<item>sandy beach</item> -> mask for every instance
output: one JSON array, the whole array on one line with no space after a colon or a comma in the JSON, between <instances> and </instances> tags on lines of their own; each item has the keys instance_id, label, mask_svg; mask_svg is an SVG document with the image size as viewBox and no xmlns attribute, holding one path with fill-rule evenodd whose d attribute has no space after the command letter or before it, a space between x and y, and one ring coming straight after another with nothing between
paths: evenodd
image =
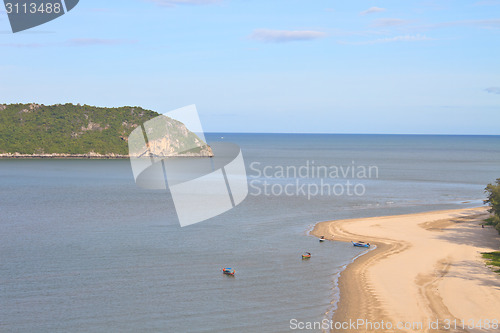
<instances>
[{"instance_id":1,"label":"sandy beach","mask_svg":"<svg viewBox=\"0 0 500 333\"><path fill-rule=\"evenodd\" d=\"M316 225L311 234L336 241L364 241L372 243L372 250L357 259L342 272L339 280L340 300L331 325L337 325L333 331L358 332L378 331L389 332L500 332L500 276L487 267L480 253L498 250L500 245L500 235L490 226L481 227L481 221L489 215L486 208L479 208L439 211L415 214L321 222Z\"/></svg>"}]
</instances>

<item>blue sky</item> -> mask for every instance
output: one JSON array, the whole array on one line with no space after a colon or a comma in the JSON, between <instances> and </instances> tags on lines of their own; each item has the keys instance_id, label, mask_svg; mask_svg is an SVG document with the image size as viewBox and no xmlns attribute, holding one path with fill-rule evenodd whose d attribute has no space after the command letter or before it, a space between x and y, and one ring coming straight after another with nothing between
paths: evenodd
<instances>
[{"instance_id":1,"label":"blue sky","mask_svg":"<svg viewBox=\"0 0 500 333\"><path fill-rule=\"evenodd\" d=\"M163 113L192 103L197 105L205 131L240 132L343 133L500 134L500 0L458 1L399 1L394 0L366 1L278 0L274 1L212 0L80 0L78 6L62 17L28 31L12 34L5 11L0 12L0 103L35 102L49 104L70 102L102 106L137 105Z\"/></svg>"}]
</instances>

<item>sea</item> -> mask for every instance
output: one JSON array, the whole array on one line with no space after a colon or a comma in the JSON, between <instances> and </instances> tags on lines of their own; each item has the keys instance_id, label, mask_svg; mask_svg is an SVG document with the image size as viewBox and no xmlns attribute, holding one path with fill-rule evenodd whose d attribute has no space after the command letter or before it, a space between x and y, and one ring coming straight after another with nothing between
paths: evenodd
<instances>
[{"instance_id":1,"label":"sea","mask_svg":"<svg viewBox=\"0 0 500 333\"><path fill-rule=\"evenodd\" d=\"M0 332L290 332L299 323L312 323L330 319L335 311L339 297L337 281L340 272L364 251L347 243L332 241L322 242L308 234L316 222L329 220L367 217L483 206L485 186L500 177L500 136L265 134L210 133L205 135L209 144L218 141L235 143L240 147L246 168L249 192L242 203L220 215L190 226L180 227L171 193L167 190L144 189L136 186L129 160L86 160L68 159L0 160ZM221 274L223 266L236 269L234 277ZM301 260L303 252L311 252L311 259Z\"/></svg>"}]
</instances>

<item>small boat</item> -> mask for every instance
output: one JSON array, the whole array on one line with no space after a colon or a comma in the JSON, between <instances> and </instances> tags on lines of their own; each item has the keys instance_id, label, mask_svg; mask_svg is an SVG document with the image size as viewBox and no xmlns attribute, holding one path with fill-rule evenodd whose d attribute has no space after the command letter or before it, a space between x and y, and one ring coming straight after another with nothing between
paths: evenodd
<instances>
[{"instance_id":1,"label":"small boat","mask_svg":"<svg viewBox=\"0 0 500 333\"><path fill-rule=\"evenodd\" d=\"M363 247L368 248L370 247L370 243L366 243L362 241L355 242L351 241L352 245L358 247Z\"/></svg>"},{"instance_id":2,"label":"small boat","mask_svg":"<svg viewBox=\"0 0 500 333\"><path fill-rule=\"evenodd\" d=\"M321 236L319 240L319 242L324 242L326 239L325 240L324 236Z\"/></svg>"},{"instance_id":3,"label":"small boat","mask_svg":"<svg viewBox=\"0 0 500 333\"><path fill-rule=\"evenodd\" d=\"M311 257L311 253L307 252L306 251L303 255L302 253L302 259L310 259Z\"/></svg>"},{"instance_id":4,"label":"small boat","mask_svg":"<svg viewBox=\"0 0 500 333\"><path fill-rule=\"evenodd\" d=\"M229 275L233 276L235 274L235 270L231 268L223 268L222 270L223 274Z\"/></svg>"}]
</instances>

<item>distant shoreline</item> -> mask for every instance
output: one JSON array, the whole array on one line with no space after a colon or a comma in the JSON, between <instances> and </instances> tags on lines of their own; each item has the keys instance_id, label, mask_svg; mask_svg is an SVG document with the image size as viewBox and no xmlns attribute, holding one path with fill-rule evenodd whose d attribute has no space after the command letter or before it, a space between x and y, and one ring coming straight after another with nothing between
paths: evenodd
<instances>
[{"instance_id":1,"label":"distant shoreline","mask_svg":"<svg viewBox=\"0 0 500 333\"><path fill-rule=\"evenodd\" d=\"M498 319L496 310L500 304L500 282L497 275L485 264L479 253L495 250L500 242L500 237L492 227L481 228L481 222L488 214L485 207L479 208L463 209L359 219L331 221L317 223L311 234L318 237L323 236L330 240L347 242L361 240L372 243L376 248L359 257L342 272L338 281L340 292L340 299L332 319L334 323L341 323L363 319L378 323L418 322L424 325L423 329L409 330L431 332L426 326L430 318L440 320L438 332L445 331L442 326L446 320L462 319L476 321L490 319ZM344 332L373 331L364 327L357 330L350 328L334 330ZM380 331L409 331L402 329L385 329Z\"/></svg>"},{"instance_id":2,"label":"distant shoreline","mask_svg":"<svg viewBox=\"0 0 500 333\"><path fill-rule=\"evenodd\" d=\"M20 154L16 153L12 154L0 154L0 159L126 159L130 157L129 155L109 154L60 154L54 153L56 154Z\"/></svg>"},{"instance_id":3,"label":"distant shoreline","mask_svg":"<svg viewBox=\"0 0 500 333\"><path fill-rule=\"evenodd\" d=\"M128 159L134 156L129 155L111 154L100 154L96 153L80 154L62 154L58 153L50 154L33 154L5 153L0 155L0 160L3 159L102 159ZM160 158L179 157L214 157L210 155L204 155L186 154L184 155L162 156Z\"/></svg>"}]
</instances>

